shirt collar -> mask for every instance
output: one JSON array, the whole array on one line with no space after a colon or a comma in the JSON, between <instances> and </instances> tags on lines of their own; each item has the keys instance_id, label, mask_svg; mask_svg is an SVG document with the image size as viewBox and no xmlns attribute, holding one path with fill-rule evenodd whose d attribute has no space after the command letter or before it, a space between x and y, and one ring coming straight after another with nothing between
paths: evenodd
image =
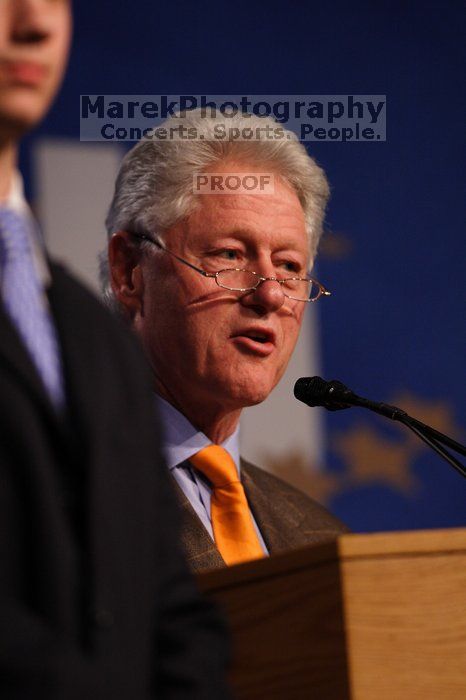
<instances>
[{"instance_id":1,"label":"shirt collar","mask_svg":"<svg viewBox=\"0 0 466 700\"><path fill-rule=\"evenodd\" d=\"M10 190L6 200L2 202L2 205L21 215L30 216L30 211L24 195L24 188L22 176L19 171L15 171L11 184Z\"/></svg>"},{"instance_id":2,"label":"shirt collar","mask_svg":"<svg viewBox=\"0 0 466 700\"><path fill-rule=\"evenodd\" d=\"M199 451L213 442L202 432L196 429L187 418L168 402L157 395L156 400L159 414L163 424L165 456L169 469L173 470L179 464L187 460ZM234 461L239 473L240 468L239 445L239 425L234 433L221 444L228 452Z\"/></svg>"}]
</instances>

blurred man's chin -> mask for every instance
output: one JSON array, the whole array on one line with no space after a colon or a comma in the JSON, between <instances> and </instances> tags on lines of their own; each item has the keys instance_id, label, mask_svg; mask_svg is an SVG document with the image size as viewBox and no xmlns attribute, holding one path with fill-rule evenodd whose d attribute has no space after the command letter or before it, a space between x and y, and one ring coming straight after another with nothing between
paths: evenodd
<instances>
[{"instance_id":1,"label":"blurred man's chin","mask_svg":"<svg viewBox=\"0 0 466 700\"><path fill-rule=\"evenodd\" d=\"M49 100L40 99L35 95L20 95L13 99L0 101L0 122L2 134L7 134L13 138L17 139L27 132L35 127L43 118L49 106Z\"/></svg>"}]
</instances>

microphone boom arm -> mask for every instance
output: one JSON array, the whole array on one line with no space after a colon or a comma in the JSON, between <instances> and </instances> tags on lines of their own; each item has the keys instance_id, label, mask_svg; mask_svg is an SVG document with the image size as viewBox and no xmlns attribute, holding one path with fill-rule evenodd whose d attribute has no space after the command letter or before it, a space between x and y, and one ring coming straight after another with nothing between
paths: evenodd
<instances>
[{"instance_id":1,"label":"microphone boom arm","mask_svg":"<svg viewBox=\"0 0 466 700\"><path fill-rule=\"evenodd\" d=\"M357 395L336 379L328 382L318 377L311 378L299 378L295 384L294 391L295 397L310 406L321 406L333 411L359 406L370 410L393 420L401 422L441 456L463 476L466 477L466 467L453 456L441 445L445 445L466 457L466 447L435 429L410 416L400 408L388 404L371 401Z\"/></svg>"}]
</instances>

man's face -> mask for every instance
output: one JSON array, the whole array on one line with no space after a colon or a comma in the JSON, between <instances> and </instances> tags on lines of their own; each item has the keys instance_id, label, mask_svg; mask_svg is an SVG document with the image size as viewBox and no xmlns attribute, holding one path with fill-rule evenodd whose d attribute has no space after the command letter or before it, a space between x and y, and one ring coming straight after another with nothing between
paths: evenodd
<instances>
[{"instance_id":1,"label":"man's face","mask_svg":"<svg viewBox=\"0 0 466 700\"><path fill-rule=\"evenodd\" d=\"M25 131L33 127L45 114L60 85L66 64L71 36L71 0L0 0L0 136L17 138Z\"/></svg>"},{"instance_id":2,"label":"man's face","mask_svg":"<svg viewBox=\"0 0 466 700\"><path fill-rule=\"evenodd\" d=\"M134 322L154 368L157 391L182 409L186 401L209 412L217 406L227 410L235 410L263 401L281 378L296 343L306 303L286 299L277 281L264 281L255 291L244 293L220 289L213 278L205 278L165 252L150 253L142 264L144 288L141 310ZM305 276L309 263L308 245L303 211L295 192L275 177L275 194L200 195L200 207L182 222L171 229L164 239L167 248L205 270L214 272L226 268L246 268L266 277ZM238 167L236 172L244 172L252 168ZM231 166L223 169L234 173L235 168Z\"/></svg>"}]
</instances>

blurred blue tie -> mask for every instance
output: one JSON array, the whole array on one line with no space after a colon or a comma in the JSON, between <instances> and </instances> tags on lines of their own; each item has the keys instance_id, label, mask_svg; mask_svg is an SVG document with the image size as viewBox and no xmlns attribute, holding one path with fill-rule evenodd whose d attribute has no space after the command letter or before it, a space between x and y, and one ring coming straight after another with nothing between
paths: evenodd
<instances>
[{"instance_id":1,"label":"blurred blue tie","mask_svg":"<svg viewBox=\"0 0 466 700\"><path fill-rule=\"evenodd\" d=\"M5 207L0 207L0 278L4 308L22 339L31 357L50 398L56 409L61 409L64 404L64 394L60 351L56 331L48 308L44 298L44 291L37 274L34 264L31 236L31 224L28 219Z\"/></svg>"}]
</instances>

